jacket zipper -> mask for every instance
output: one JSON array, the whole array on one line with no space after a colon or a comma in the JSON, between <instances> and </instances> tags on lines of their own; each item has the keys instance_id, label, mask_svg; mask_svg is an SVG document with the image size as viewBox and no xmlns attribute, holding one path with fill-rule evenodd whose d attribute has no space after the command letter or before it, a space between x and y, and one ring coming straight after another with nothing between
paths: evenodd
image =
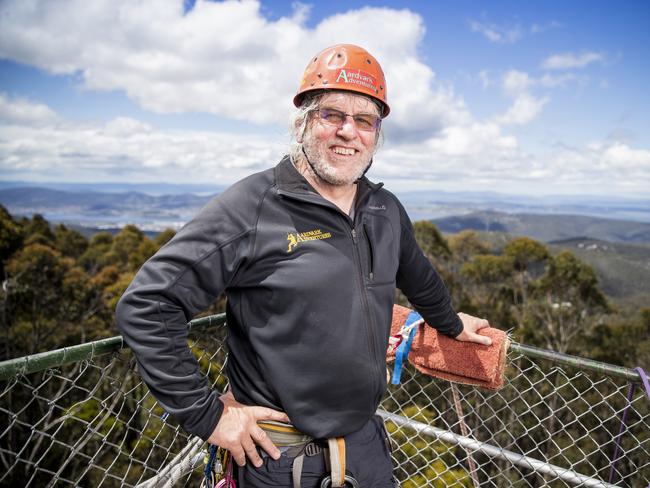
<instances>
[{"instance_id":1,"label":"jacket zipper","mask_svg":"<svg viewBox=\"0 0 650 488\"><path fill-rule=\"evenodd\" d=\"M374 279L374 257L373 248L367 228L365 221L363 224L363 228L368 248L369 262L369 280L371 283Z\"/></svg>"},{"instance_id":2,"label":"jacket zipper","mask_svg":"<svg viewBox=\"0 0 650 488\"><path fill-rule=\"evenodd\" d=\"M366 292L366 288L364 284L364 276L356 230L352 226L351 234L353 245L354 255L356 262L358 285L361 292L362 302L366 318L365 323L369 347L373 365L372 372L373 389L377 391L376 379L381 376L381 371L377 370L379 361L377 357L375 337L372 317L370 313L370 308Z\"/></svg>"}]
</instances>

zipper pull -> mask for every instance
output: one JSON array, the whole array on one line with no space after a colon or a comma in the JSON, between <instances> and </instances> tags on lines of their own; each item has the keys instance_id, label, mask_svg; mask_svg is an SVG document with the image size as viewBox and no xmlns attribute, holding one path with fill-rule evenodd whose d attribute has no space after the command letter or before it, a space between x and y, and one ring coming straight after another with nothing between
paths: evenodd
<instances>
[{"instance_id":1,"label":"zipper pull","mask_svg":"<svg viewBox=\"0 0 650 488\"><path fill-rule=\"evenodd\" d=\"M357 240L356 231L355 229L351 229L351 236L353 241L355 245L357 244Z\"/></svg>"}]
</instances>

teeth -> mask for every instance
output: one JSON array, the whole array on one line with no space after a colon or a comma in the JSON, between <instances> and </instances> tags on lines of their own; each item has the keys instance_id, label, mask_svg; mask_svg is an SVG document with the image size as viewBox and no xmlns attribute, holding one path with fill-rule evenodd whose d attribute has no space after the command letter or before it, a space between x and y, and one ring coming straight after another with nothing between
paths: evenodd
<instances>
[{"instance_id":1,"label":"teeth","mask_svg":"<svg viewBox=\"0 0 650 488\"><path fill-rule=\"evenodd\" d=\"M351 148L335 147L334 146L333 150L335 153L343 155L354 155L355 151L355 150Z\"/></svg>"}]
</instances>

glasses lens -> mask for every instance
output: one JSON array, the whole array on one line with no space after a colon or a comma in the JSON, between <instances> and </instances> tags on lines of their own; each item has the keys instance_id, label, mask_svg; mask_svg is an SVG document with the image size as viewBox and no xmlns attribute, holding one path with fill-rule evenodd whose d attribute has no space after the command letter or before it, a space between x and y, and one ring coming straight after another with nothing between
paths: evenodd
<instances>
[{"instance_id":1,"label":"glasses lens","mask_svg":"<svg viewBox=\"0 0 650 488\"><path fill-rule=\"evenodd\" d=\"M381 119L378 115L370 114L358 114L352 116L356 126L359 130L366 131L374 131L378 129L381 123ZM341 127L345 120L348 114L338 110L329 108L323 108L318 110L319 117L329 124Z\"/></svg>"},{"instance_id":2,"label":"glasses lens","mask_svg":"<svg viewBox=\"0 0 650 488\"><path fill-rule=\"evenodd\" d=\"M340 111L333 109L320 109L319 114L320 118L330 124L338 126L342 125L346 118L346 114Z\"/></svg>"},{"instance_id":3,"label":"glasses lens","mask_svg":"<svg viewBox=\"0 0 650 488\"><path fill-rule=\"evenodd\" d=\"M371 114L357 114L359 115L352 116L357 126L361 130L370 131L378 129L380 119L379 117Z\"/></svg>"}]
</instances>

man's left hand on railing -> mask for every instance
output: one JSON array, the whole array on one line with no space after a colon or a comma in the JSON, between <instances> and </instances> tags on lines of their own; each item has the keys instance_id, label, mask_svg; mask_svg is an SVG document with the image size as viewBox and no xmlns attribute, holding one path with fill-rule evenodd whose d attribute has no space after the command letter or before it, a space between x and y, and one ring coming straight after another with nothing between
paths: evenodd
<instances>
[{"instance_id":1,"label":"man's left hand on railing","mask_svg":"<svg viewBox=\"0 0 650 488\"><path fill-rule=\"evenodd\" d=\"M490 327L488 320L476 317L463 313L457 313L463 324L463 330L455 339L460 341L473 342L489 346L492 344L491 338L476 333L481 329Z\"/></svg>"}]
</instances>

